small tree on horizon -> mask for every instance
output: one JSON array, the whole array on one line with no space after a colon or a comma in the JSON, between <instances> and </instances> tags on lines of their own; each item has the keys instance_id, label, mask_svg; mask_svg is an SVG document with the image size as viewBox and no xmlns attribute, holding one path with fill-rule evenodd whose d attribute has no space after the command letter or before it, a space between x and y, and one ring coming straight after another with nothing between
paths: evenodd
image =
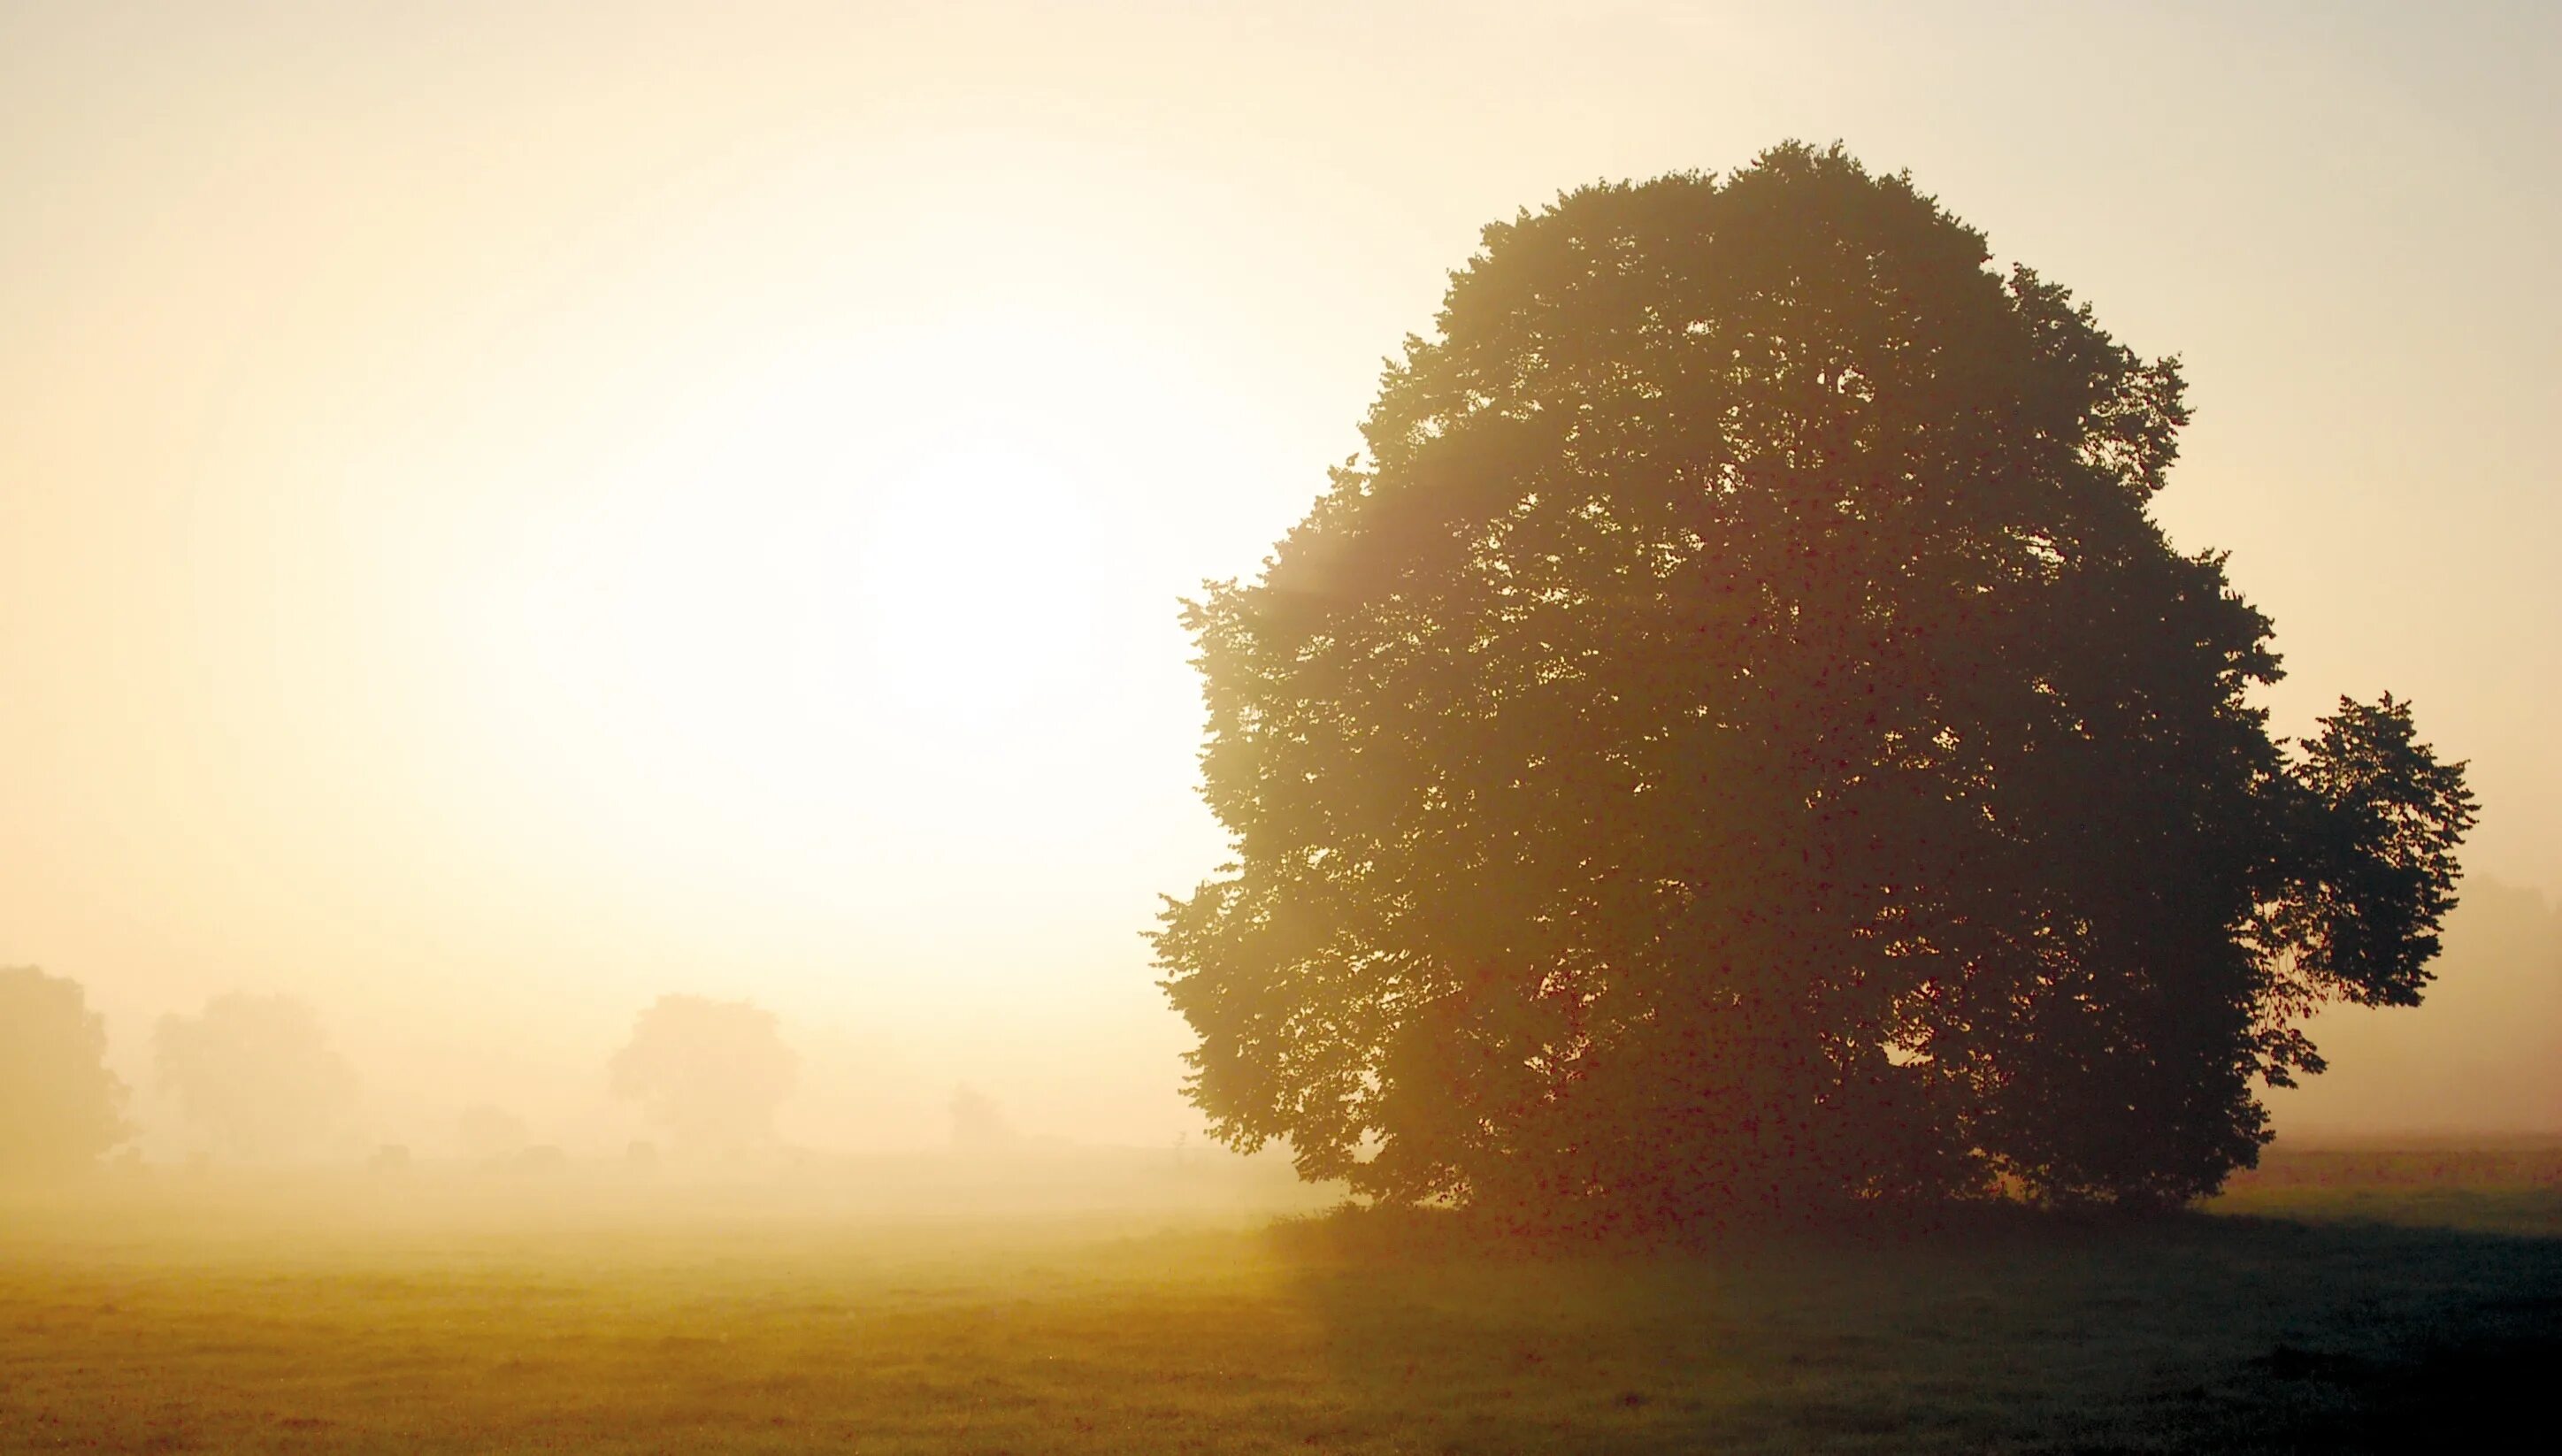
<instances>
[{"instance_id":1,"label":"small tree on horizon","mask_svg":"<svg viewBox=\"0 0 2562 1456\"><path fill-rule=\"evenodd\" d=\"M458 1143L465 1157L485 1163L510 1158L524 1151L532 1140L523 1118L493 1104L479 1103L464 1108L458 1116L456 1125Z\"/></svg>"},{"instance_id":2,"label":"small tree on horizon","mask_svg":"<svg viewBox=\"0 0 2562 1456\"><path fill-rule=\"evenodd\" d=\"M956 1151L977 1154L1004 1152L1017 1147L1022 1141L994 1098L967 1083L956 1085L947 1105L952 1145Z\"/></svg>"},{"instance_id":3,"label":"small tree on horizon","mask_svg":"<svg viewBox=\"0 0 2562 1456\"><path fill-rule=\"evenodd\" d=\"M164 1015L155 1029L155 1073L159 1085L178 1099L183 1116L236 1156L256 1161L303 1154L344 1115L359 1083L351 1067L329 1044L311 1007L290 996L232 993L213 998L196 1016Z\"/></svg>"},{"instance_id":4,"label":"small tree on horizon","mask_svg":"<svg viewBox=\"0 0 2562 1456\"><path fill-rule=\"evenodd\" d=\"M732 1154L773 1141L775 1114L798 1082L798 1057L782 1040L776 1015L744 1001L722 1001L689 995L665 995L638 1015L631 1040L615 1054L609 1067L613 1094L640 1103L645 1119L665 1132L679 1148L695 1153Z\"/></svg>"},{"instance_id":5,"label":"small tree on horizon","mask_svg":"<svg viewBox=\"0 0 2562 1456\"><path fill-rule=\"evenodd\" d=\"M131 1136L131 1128L124 1116L128 1089L105 1064L106 1039L102 1015L88 1008L81 983L30 967L0 968L0 1181L56 1176L85 1169Z\"/></svg>"},{"instance_id":6,"label":"small tree on horizon","mask_svg":"<svg viewBox=\"0 0 2562 1456\"><path fill-rule=\"evenodd\" d=\"M2321 1070L2301 1022L2320 1002L2417 1003L2474 810L2461 771L2419 741L2408 703L2346 701L2300 744L2274 738L2252 692L2280 675L2269 622L2233 590L2220 554L2175 551L2151 513L2188 416L2176 361L2139 359L2034 272L1994 273L1984 240L1901 177L1874 177L1840 151L1786 145L1735 175L1587 187L1484 232L1483 250L1453 276L1434 339L1409 338L1363 427L1367 443L1250 583L1214 583L1188 610L1209 719L1202 792L1233 845L1233 862L1166 910L1154 939L1170 999L1198 1035L1188 1092L1234 1148L1286 1140L1302 1173L1374 1196L1668 1223L1870 1199L1968 1197L2009 1183L2042 1202L2161 1206L2212 1190L2270 1136L2254 1088Z\"/></svg>"}]
</instances>

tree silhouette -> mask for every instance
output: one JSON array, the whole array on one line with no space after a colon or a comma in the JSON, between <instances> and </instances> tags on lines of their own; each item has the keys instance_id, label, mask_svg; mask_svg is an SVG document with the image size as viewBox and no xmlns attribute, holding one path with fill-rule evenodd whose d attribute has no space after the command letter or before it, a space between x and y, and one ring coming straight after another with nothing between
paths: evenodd
<instances>
[{"instance_id":1,"label":"tree silhouette","mask_svg":"<svg viewBox=\"0 0 2562 1456\"><path fill-rule=\"evenodd\" d=\"M693 996L666 995L639 1015L631 1041L614 1056L610 1070L614 1094L640 1102L647 1120L664 1129L679 1147L697 1152L734 1153L772 1140L774 1114L797 1082L798 1058L780 1038L776 1016L745 1001L719 1001Z\"/></svg>"},{"instance_id":2,"label":"tree silhouette","mask_svg":"<svg viewBox=\"0 0 2562 1456\"><path fill-rule=\"evenodd\" d=\"M1483 249L1452 280L1433 340L1409 339L1364 425L1370 459L1349 461L1251 584L1213 584L1188 610L1209 716L1203 790L1236 858L1164 915L1154 938L1170 998L1198 1034L1189 1093L1238 1149L1287 1139L1302 1172L1374 1195L1668 1222L1844 1200L1972 1195L2009 1181L2040 1201L2165 1204L2211 1189L2268 1137L2253 1087L2321 1067L2298 1022L2319 1001L2416 1002L2473 807L2461 775L2417 741L2406 703L2347 703L2299 747L2273 740L2248 691L2279 676L2268 621L2230 589L2221 555L2175 552L2149 513L2187 417L2175 360L2142 361L2033 272L1993 273L1984 241L1901 178L1873 177L1841 151L1784 145L1723 183L1695 174L1583 189L1484 233Z\"/></svg>"},{"instance_id":3,"label":"tree silhouette","mask_svg":"<svg viewBox=\"0 0 2562 1456\"><path fill-rule=\"evenodd\" d=\"M127 1088L104 1064L105 1036L102 1017L87 1008L82 987L72 979L49 976L35 967L0 968L0 1180L61 1174L84 1168L126 1139L130 1131L123 1116Z\"/></svg>"},{"instance_id":4,"label":"tree silhouette","mask_svg":"<svg viewBox=\"0 0 2562 1456\"><path fill-rule=\"evenodd\" d=\"M197 1016L163 1015L155 1031L155 1070L159 1084L178 1098L184 1117L217 1139L227 1151L246 1159L287 1157L306 1150L341 1116L358 1085L352 1069L328 1044L311 1007L289 997L233 993L214 998Z\"/></svg>"}]
</instances>

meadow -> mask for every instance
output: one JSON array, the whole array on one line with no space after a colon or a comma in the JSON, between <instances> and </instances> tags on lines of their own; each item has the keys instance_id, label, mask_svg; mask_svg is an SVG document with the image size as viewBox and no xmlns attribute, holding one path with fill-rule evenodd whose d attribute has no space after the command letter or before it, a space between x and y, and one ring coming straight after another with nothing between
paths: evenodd
<instances>
[{"instance_id":1,"label":"meadow","mask_svg":"<svg viewBox=\"0 0 2562 1456\"><path fill-rule=\"evenodd\" d=\"M1308 1198L1262 1173L1090 1171L1076 1179L971 1181L920 1162L713 1186L573 1175L515 1182L445 1171L262 1184L137 1172L81 1189L0 1199L0 1451L259 1452L2084 1451L2407 1449L2483 1442L2510 1416L2536 1417L2562 1339L2562 1193L2550 1156L2445 1169L2370 1155L2316 1166L2281 1161L2197 1214L2131 1225L2004 1216L1937 1228L1739 1235L1681 1248L1526 1250L1485 1240L1448 1216L1314 1215Z\"/></svg>"}]
</instances>

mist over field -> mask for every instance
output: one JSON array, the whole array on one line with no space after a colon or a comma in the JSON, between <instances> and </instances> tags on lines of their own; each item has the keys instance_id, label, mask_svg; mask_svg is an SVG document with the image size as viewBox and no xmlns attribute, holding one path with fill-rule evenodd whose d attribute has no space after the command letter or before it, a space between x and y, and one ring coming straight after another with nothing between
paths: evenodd
<instances>
[{"instance_id":1,"label":"mist over field","mask_svg":"<svg viewBox=\"0 0 2562 1456\"><path fill-rule=\"evenodd\" d=\"M2530 1410L2562 1339L2562 526L2548 422L2562 415L2562 12L2529 5L1449 4L341 3L0 0L0 1451L2395 1450L2482 1445Z\"/></svg>"},{"instance_id":2,"label":"mist over field","mask_svg":"<svg viewBox=\"0 0 2562 1456\"><path fill-rule=\"evenodd\" d=\"M2446 950L2423 1009L2329 1007L2311 1025L2331 1068L2299 1088L2269 1093L2281 1137L2290 1146L2562 1134L2562 912L2538 892L2475 876L2448 927ZM816 1024L785 1018L776 1027L793 1072L792 1087L777 1103L763 1157L942 1153L970 1143L955 1127L954 1095L965 1090L985 1100L1002 1132L991 1152L1053 1159L1072 1149L1171 1155L1180 1138L1200 1159L1209 1147L1170 1090L1181 1072L1171 1028L1154 1058L1092 1057L1090 1041L1029 1036L1004 1047L963 1027ZM326 1128L280 1163L358 1167L389 1143L421 1159L470 1166L527 1146L552 1146L579 1160L623 1161L632 1142L664 1138L640 1105L612 1094L608 1065L630 1037L637 1005L619 1019L600 1013L585 1045L528 1048L526 1028L491 1027L490 1044L459 1056L404 1038L400 1028L316 1002L318 1019L354 1074L352 1093L331 1103ZM134 1153L147 1162L173 1166L227 1155L155 1074L151 1017L109 1016L107 1062L133 1091ZM475 1147L464 1126L471 1112L502 1114L503 1136Z\"/></svg>"},{"instance_id":3,"label":"mist over field","mask_svg":"<svg viewBox=\"0 0 2562 1456\"><path fill-rule=\"evenodd\" d=\"M2297 1090L2273 1094L2273 1107L2283 1137L2296 1143L2369 1142L2419 1134L2457 1140L2469 1135L2554 1135L2562 1125L2562 907L2535 891L2476 876L2468 883L2465 902L2450 919L2445 957L2423 1013L2397 1017L2391 1008L2333 1007L2315 1018L2312 1031L2332 1066Z\"/></svg>"},{"instance_id":4,"label":"mist over field","mask_svg":"<svg viewBox=\"0 0 2562 1456\"><path fill-rule=\"evenodd\" d=\"M2265 692L2276 732L2301 734L2336 693L2408 692L2486 806L2468 852L2469 897L2562 893L2562 777L2544 732L2561 672L2540 419L2552 337L2549 26L2496 6L2431 25L2365 12L2017 18L1977 9L1632 8L1572 21L1538 7L1203 8L637 6L608 43L582 6L388 14L323 6L15 5L0 17L0 169L22 223L2 241L0 673L0 958L82 983L155 1160L189 1151L148 1071L155 1023L234 991L303 1000L359 1073L348 1141L446 1146L461 1108L489 1102L561 1145L611 1150L632 1133L600 1070L643 1005L677 992L772 1008L804 1060L778 1134L809 1147L932 1147L955 1084L981 1087L1029 1135L1154 1147L1197 1126L1177 1090L1189 1032L1166 1005L1138 932L1224 853L1194 791L1201 716L1175 600L1257 565L1350 449L1382 355L1419 328L1481 226L1591 178L1737 165L1777 137L1842 138L1874 167L1913 173L2014 257L2075 285L2142 352L2179 352L2198 410L2161 511L2180 549L2231 549L2235 582L2277 622L2288 675ZM2332 1014L2336 1087L2277 1104L2328 1134L2406 1116L2403 1096L2345 1089L2458 1039L2467 976L2552 981L2549 952L2467 919L2423 1009ZM2451 1082L2426 1096L2457 1122L2535 1123L2514 1097Z\"/></svg>"}]
</instances>

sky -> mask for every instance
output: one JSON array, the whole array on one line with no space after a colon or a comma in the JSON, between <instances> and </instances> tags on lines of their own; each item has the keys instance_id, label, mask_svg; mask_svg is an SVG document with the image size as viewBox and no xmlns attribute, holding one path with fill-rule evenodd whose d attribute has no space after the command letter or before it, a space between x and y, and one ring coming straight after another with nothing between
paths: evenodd
<instances>
[{"instance_id":1,"label":"sky","mask_svg":"<svg viewBox=\"0 0 2562 1456\"><path fill-rule=\"evenodd\" d=\"M496 1100L563 1140L613 1136L602 1066L640 1006L669 990L753 1000L782 1013L808 1069L793 1131L814 1141L926 1142L954 1082L984 1087L1029 1133L1158 1143L1194 1124L1175 1093L1185 1029L1163 1005L1139 931L1223 854L1192 789L1201 718L1175 603L1203 580L1249 574L1350 453L1384 356L1423 329L1480 228L1590 180L1738 167L1779 139L1840 140L1876 170L1907 170L1994 248L2074 289L2132 348L2184 359L2197 418L2158 513L2183 549L2228 548L2232 578L2274 621L2290 675L2266 696L2279 732L2301 732L2340 695L2406 694L2485 806L2467 862L2494 905L2447 964L2524 987L2501 1014L2562 1020L2562 759L2549 746L2562 695L2562 504L2546 427L2562 414L2561 12L2545 6L1498 5L0 4L0 957L82 980L143 1101L152 1019L235 988L304 997L370 1075L364 1115L386 1135ZM2333 1120L2383 1115L2454 1011L2389 1032L2340 1018L2363 1063L2334 1060Z\"/></svg>"}]
</instances>

